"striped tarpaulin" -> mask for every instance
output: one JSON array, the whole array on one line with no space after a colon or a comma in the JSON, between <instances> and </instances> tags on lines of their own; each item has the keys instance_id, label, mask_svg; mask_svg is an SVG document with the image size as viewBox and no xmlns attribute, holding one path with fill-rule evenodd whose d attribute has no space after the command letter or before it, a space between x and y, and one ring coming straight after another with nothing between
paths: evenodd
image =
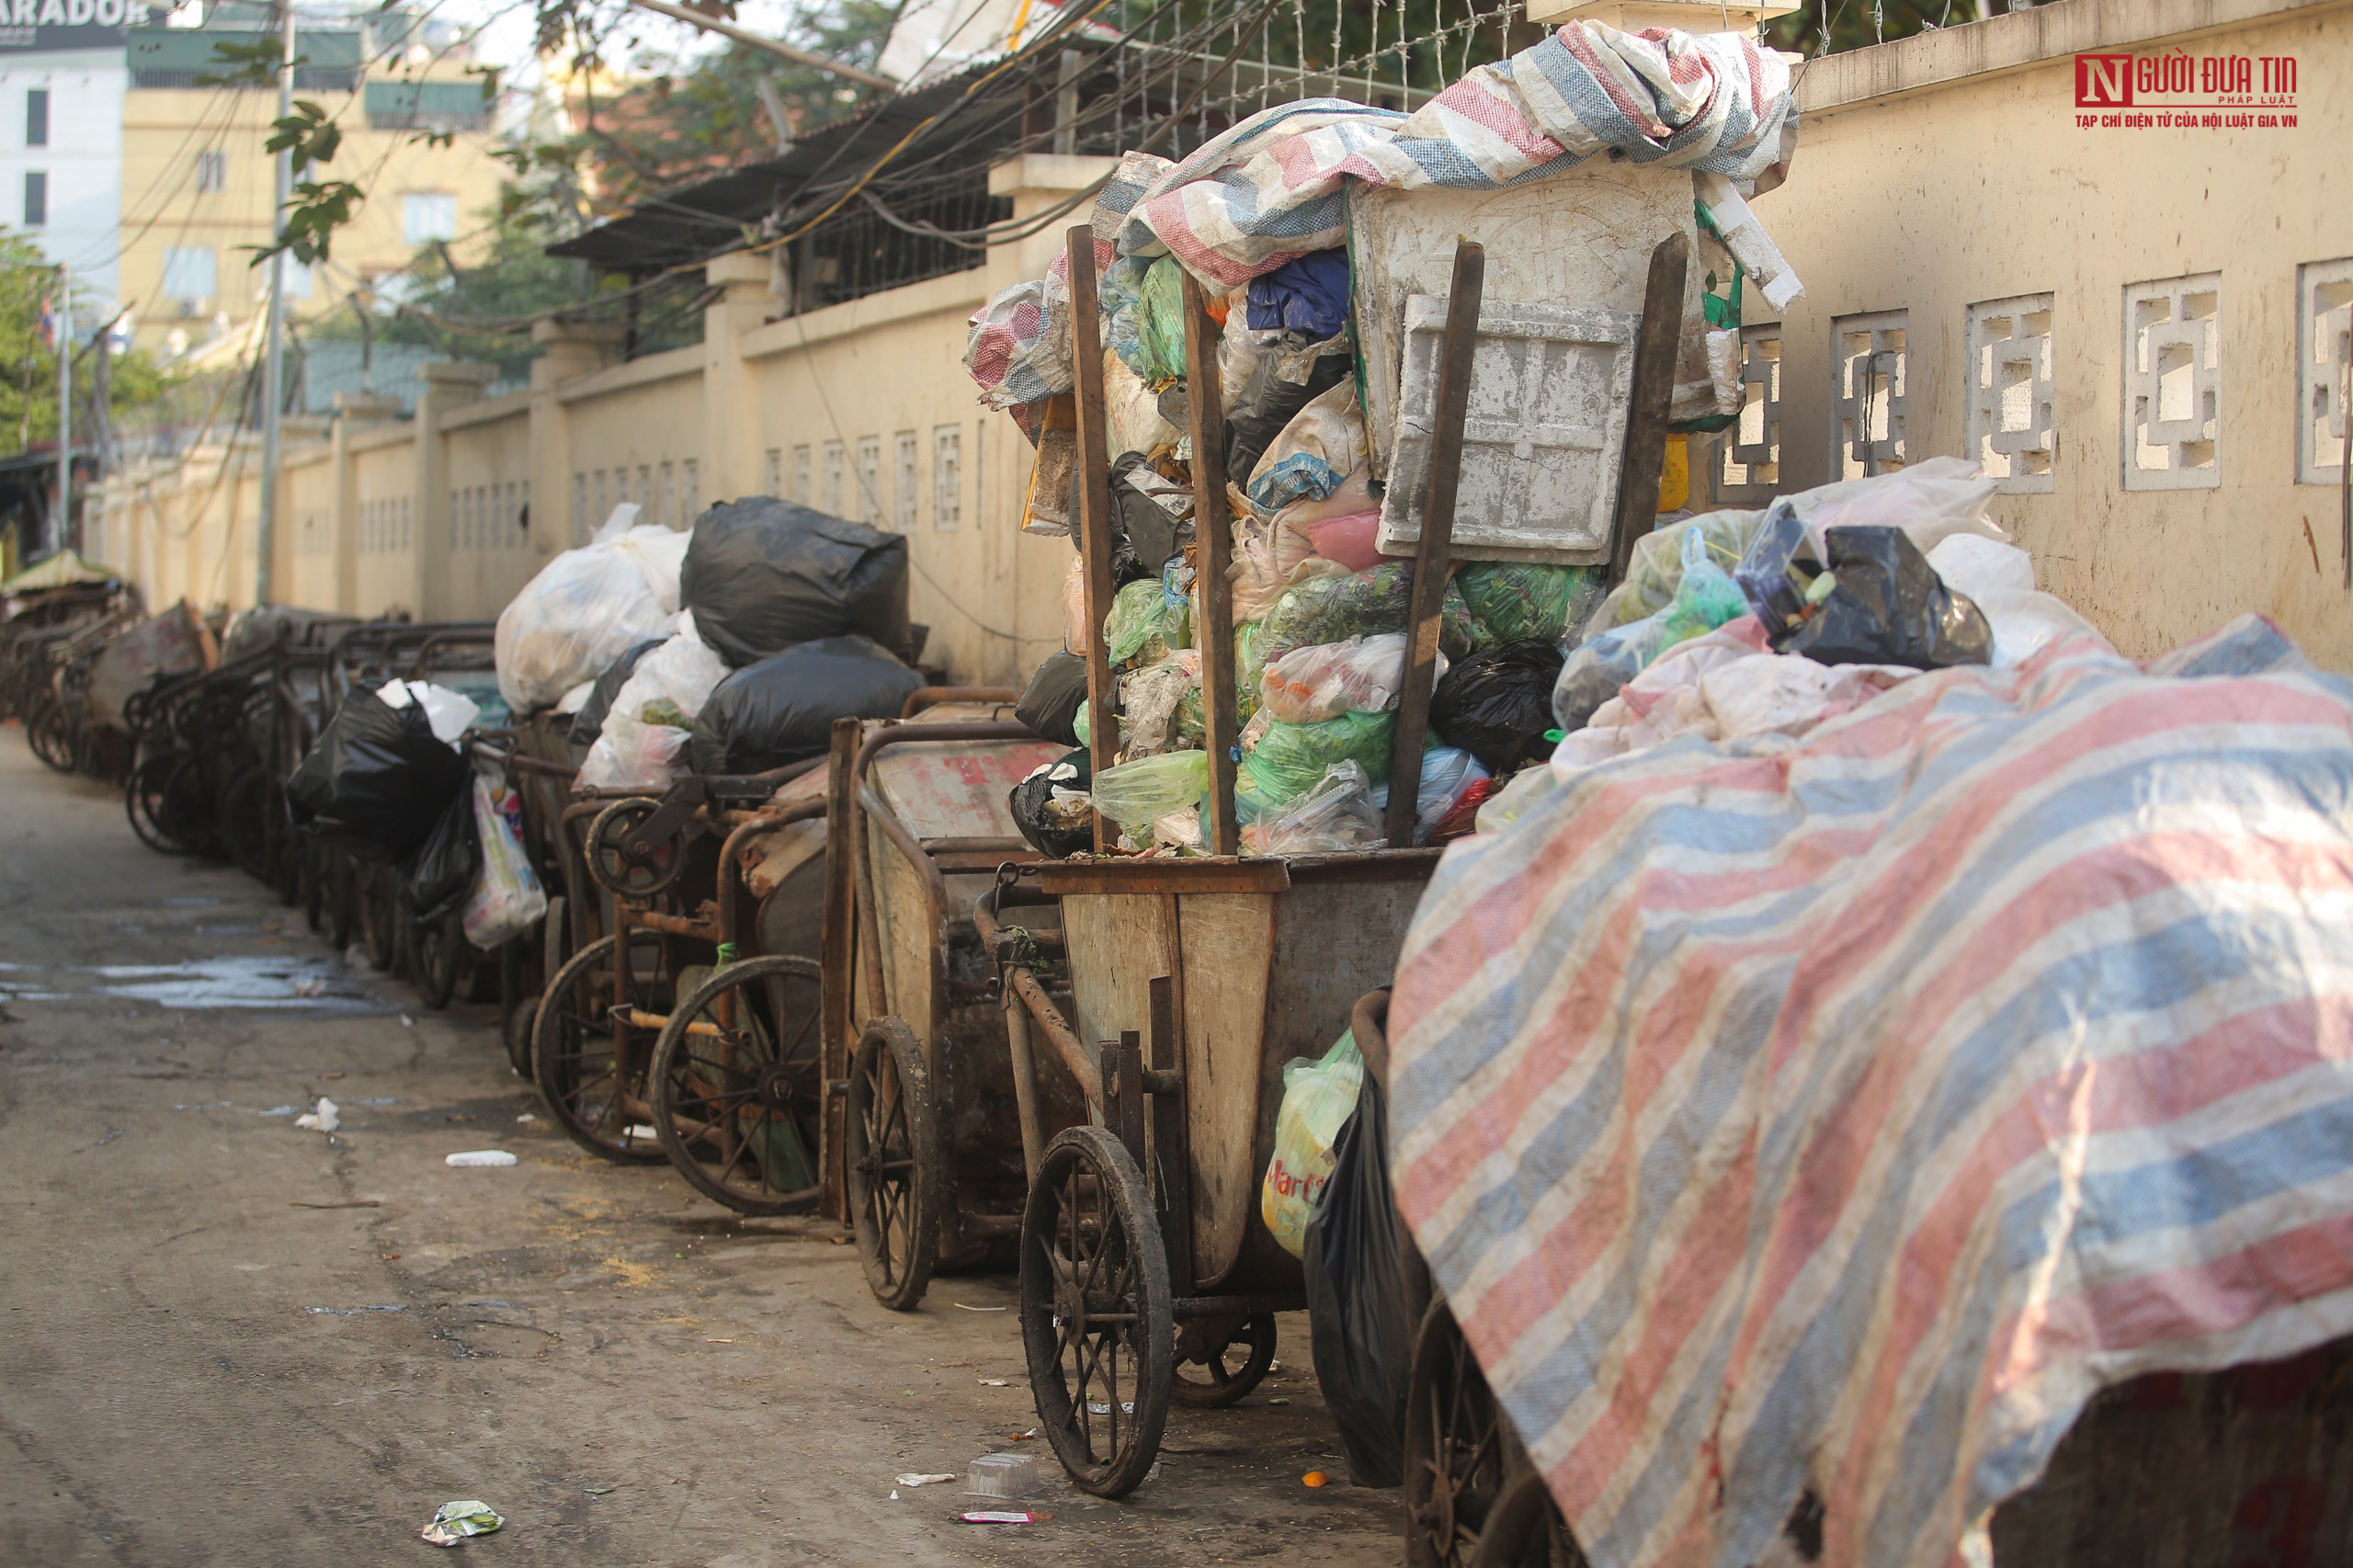
<instances>
[{"instance_id":1,"label":"striped tarpaulin","mask_svg":"<svg viewBox=\"0 0 2353 1568\"><path fill-rule=\"evenodd\" d=\"M1596 1568L1753 1564L1809 1486L1824 1506L1825 1563L1925 1568L1989 1558L1982 1526L1998 1501L2031 1484L2091 1393L2133 1375L2280 1358L2353 1331L2353 682L2314 673L2269 625L2251 617L2145 669L2071 636L2016 669L1932 672L1797 737L1676 742L1583 772L1512 827L1450 851L1408 934L1392 1008L1396 1197L1470 1340Z\"/></svg>"}]
</instances>

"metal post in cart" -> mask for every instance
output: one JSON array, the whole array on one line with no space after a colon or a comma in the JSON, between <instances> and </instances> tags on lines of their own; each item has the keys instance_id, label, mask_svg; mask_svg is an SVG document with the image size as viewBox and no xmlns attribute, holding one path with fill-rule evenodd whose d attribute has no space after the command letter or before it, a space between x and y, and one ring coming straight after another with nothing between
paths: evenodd
<instances>
[{"instance_id":1,"label":"metal post in cart","mask_svg":"<svg viewBox=\"0 0 2353 1568\"><path fill-rule=\"evenodd\" d=\"M1663 465L1690 245L1678 232L1657 244L1650 258L1643 315L1637 337L1630 419L1622 449L1609 579L1614 585L1626 578L1635 543L1655 528L1658 484Z\"/></svg>"},{"instance_id":2,"label":"metal post in cart","mask_svg":"<svg viewBox=\"0 0 2353 1568\"><path fill-rule=\"evenodd\" d=\"M1084 223L1069 230L1065 238L1071 307L1079 494L1079 540L1083 562L1091 766L1097 772L1113 765L1119 753L1119 728L1113 710L1110 670L1102 631L1112 603L1107 415L1093 232ZM1105 826L1098 812L1094 828L1097 854L1105 848Z\"/></svg>"},{"instance_id":3,"label":"metal post in cart","mask_svg":"<svg viewBox=\"0 0 2353 1568\"><path fill-rule=\"evenodd\" d=\"M1401 686L1384 826L1392 848L1411 848L1416 826L1424 738L1427 733L1445 592L1451 559L1451 541L1485 263L1483 246L1467 240L1457 243L1436 395L1433 449L1416 553L1405 665Z\"/></svg>"}]
</instances>

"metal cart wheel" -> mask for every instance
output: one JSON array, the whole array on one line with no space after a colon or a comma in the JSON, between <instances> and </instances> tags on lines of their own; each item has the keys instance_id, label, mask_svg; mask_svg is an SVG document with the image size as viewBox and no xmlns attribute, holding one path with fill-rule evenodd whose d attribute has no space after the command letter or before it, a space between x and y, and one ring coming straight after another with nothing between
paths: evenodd
<instances>
[{"instance_id":1,"label":"metal cart wheel","mask_svg":"<svg viewBox=\"0 0 2353 1568\"><path fill-rule=\"evenodd\" d=\"M609 935L590 943L558 971L541 999L531 1044L534 1079L549 1115L582 1147L610 1161L652 1163L665 1157L658 1140L635 1121L657 1029L623 1020L617 1043L614 1006L618 937ZM633 926L629 932L631 994L641 1011L665 1014L670 1006L672 979L659 934Z\"/></svg>"},{"instance_id":2,"label":"metal cart wheel","mask_svg":"<svg viewBox=\"0 0 2353 1568\"><path fill-rule=\"evenodd\" d=\"M325 891L327 928L330 943L339 956L347 953L357 930L359 878L358 866L345 854L330 847L323 851L322 882Z\"/></svg>"},{"instance_id":3,"label":"metal cart wheel","mask_svg":"<svg viewBox=\"0 0 2353 1568\"><path fill-rule=\"evenodd\" d=\"M908 1311L921 1301L937 1259L939 1221L940 1142L936 1104L920 1045L909 1026L896 1017L881 1017L869 1021L850 1066L845 1121L846 1189L856 1243L872 1293L892 1311Z\"/></svg>"},{"instance_id":4,"label":"metal cart wheel","mask_svg":"<svg viewBox=\"0 0 2353 1568\"><path fill-rule=\"evenodd\" d=\"M533 1042L541 994L533 994L521 996L504 1019L505 1042L511 1066L519 1078L533 1081ZM540 969L543 975L552 977L569 956L566 897L560 893L551 895L543 920Z\"/></svg>"},{"instance_id":5,"label":"metal cart wheel","mask_svg":"<svg viewBox=\"0 0 2353 1568\"><path fill-rule=\"evenodd\" d=\"M36 757L53 770L71 773L75 767L75 748L70 716L62 702L52 697L41 702L26 722L27 740Z\"/></svg>"},{"instance_id":6,"label":"metal cart wheel","mask_svg":"<svg viewBox=\"0 0 2353 1568\"><path fill-rule=\"evenodd\" d=\"M131 774L125 790L126 812L136 836L150 848L164 854L179 855L189 853L193 847L169 830L167 784L182 759L176 753L158 753L140 762Z\"/></svg>"},{"instance_id":7,"label":"metal cart wheel","mask_svg":"<svg viewBox=\"0 0 2353 1568\"><path fill-rule=\"evenodd\" d=\"M820 1151L826 1095L820 1048L822 969L813 960L776 955L733 963L709 977L675 1008L656 1044L650 1074L655 1129L673 1165L698 1191L739 1212L765 1216L802 1212L813 1208L820 1195Z\"/></svg>"},{"instance_id":8,"label":"metal cart wheel","mask_svg":"<svg viewBox=\"0 0 2353 1568\"><path fill-rule=\"evenodd\" d=\"M1044 1434L1076 1486L1097 1496L1121 1497L1143 1481L1156 1457L1169 1407L1174 1353L1173 1301L1165 1251L1145 1179L1124 1145L1101 1127L1078 1126L1059 1133L1046 1148L1025 1205L1019 1269L1021 1330L1032 1393Z\"/></svg>"},{"instance_id":9,"label":"metal cart wheel","mask_svg":"<svg viewBox=\"0 0 2353 1568\"><path fill-rule=\"evenodd\" d=\"M1469 1568L1589 1568L1587 1560L1567 1528L1540 1473L1527 1469L1507 1485L1488 1516L1469 1562Z\"/></svg>"},{"instance_id":10,"label":"metal cart wheel","mask_svg":"<svg viewBox=\"0 0 2353 1568\"><path fill-rule=\"evenodd\" d=\"M1273 1313L1262 1312L1245 1317L1189 1322L1178 1331L1172 1389L1174 1403L1192 1408L1224 1408L1239 1401L1257 1386L1272 1365L1277 1346L1277 1324ZM1200 1376L1187 1375L1197 1369Z\"/></svg>"},{"instance_id":11,"label":"metal cart wheel","mask_svg":"<svg viewBox=\"0 0 2353 1568\"><path fill-rule=\"evenodd\" d=\"M210 856L218 848L216 810L212 789L213 771L207 758L183 751L177 754L178 761L164 780L158 824L168 835L188 846L191 852Z\"/></svg>"},{"instance_id":12,"label":"metal cart wheel","mask_svg":"<svg viewBox=\"0 0 2353 1568\"><path fill-rule=\"evenodd\" d=\"M269 883L269 791L267 777L257 765L238 771L222 790L215 811L214 835L227 859L256 880Z\"/></svg>"},{"instance_id":13,"label":"metal cart wheel","mask_svg":"<svg viewBox=\"0 0 2353 1568\"><path fill-rule=\"evenodd\" d=\"M1516 1467L1518 1440L1445 1301L1432 1304L1416 1334L1408 1386L1404 1450L1406 1568L1467 1568Z\"/></svg>"},{"instance_id":14,"label":"metal cart wheel","mask_svg":"<svg viewBox=\"0 0 2353 1568\"><path fill-rule=\"evenodd\" d=\"M685 858L684 835L669 837L642 855L632 853L626 843L629 836L659 809L659 801L640 797L615 801L593 817L587 837L585 860L592 878L609 892L630 899L647 899L669 887L684 870Z\"/></svg>"},{"instance_id":15,"label":"metal cart wheel","mask_svg":"<svg viewBox=\"0 0 2353 1568\"><path fill-rule=\"evenodd\" d=\"M414 977L421 1004L431 1011L446 1009L455 994L464 937L456 914L448 914L430 921L415 923L411 929Z\"/></svg>"},{"instance_id":16,"label":"metal cart wheel","mask_svg":"<svg viewBox=\"0 0 2353 1568\"><path fill-rule=\"evenodd\" d=\"M401 927L404 919L394 879L388 868L367 867L357 875L357 912L361 941L369 965L379 972L392 974L399 966L403 949Z\"/></svg>"}]
</instances>

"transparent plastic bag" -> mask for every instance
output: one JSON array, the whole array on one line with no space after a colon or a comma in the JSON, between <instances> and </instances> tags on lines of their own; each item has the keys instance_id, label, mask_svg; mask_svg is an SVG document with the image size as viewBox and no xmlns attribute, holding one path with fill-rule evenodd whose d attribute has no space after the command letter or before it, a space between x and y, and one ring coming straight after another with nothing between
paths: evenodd
<instances>
[{"instance_id":1,"label":"transparent plastic bag","mask_svg":"<svg viewBox=\"0 0 2353 1568\"><path fill-rule=\"evenodd\" d=\"M1582 625L1603 597L1604 569L1599 567L1485 562L1470 563L1456 574L1455 584L1476 626L1475 639L1480 647L1531 640L1559 641L1572 629Z\"/></svg>"},{"instance_id":2,"label":"transparent plastic bag","mask_svg":"<svg viewBox=\"0 0 2353 1568\"><path fill-rule=\"evenodd\" d=\"M1294 1058L1284 1069L1285 1090L1278 1114L1274 1150L1262 1184L1261 1217L1279 1244L1295 1256L1303 1256L1306 1231L1335 1166L1334 1144L1342 1127L1355 1110L1363 1077L1363 1062L1351 1032L1345 1032L1322 1059Z\"/></svg>"},{"instance_id":3,"label":"transparent plastic bag","mask_svg":"<svg viewBox=\"0 0 2353 1568\"><path fill-rule=\"evenodd\" d=\"M519 831L521 802L513 790L502 788L494 791L488 781L477 774L472 784L473 806L481 851L481 872L460 919L467 941L481 950L490 950L534 928L545 915L549 902L524 848Z\"/></svg>"},{"instance_id":4,"label":"transparent plastic bag","mask_svg":"<svg viewBox=\"0 0 2353 1568\"><path fill-rule=\"evenodd\" d=\"M1109 662L1116 666L1130 661L1155 640L1166 644L1165 597L1160 582L1155 578L1133 581L1120 588L1105 621L1104 639Z\"/></svg>"},{"instance_id":5,"label":"transparent plastic bag","mask_svg":"<svg viewBox=\"0 0 2353 1568\"><path fill-rule=\"evenodd\" d=\"M1266 668L1260 682L1261 708L1275 720L1290 723L1313 723L1352 711L1383 711L1397 705L1408 638L1403 631L1376 633L1294 649ZM1448 662L1442 653L1438 655L1438 675L1442 677Z\"/></svg>"},{"instance_id":6,"label":"transparent plastic bag","mask_svg":"<svg viewBox=\"0 0 2353 1568\"><path fill-rule=\"evenodd\" d=\"M502 695L518 716L551 705L574 687L592 678L637 642L670 635L677 608L677 566L683 560L687 536L658 528L624 528L617 537L559 554L523 587L499 615L494 636L494 659Z\"/></svg>"},{"instance_id":7,"label":"transparent plastic bag","mask_svg":"<svg viewBox=\"0 0 2353 1568\"><path fill-rule=\"evenodd\" d=\"M1205 752L1190 748L1123 762L1093 776L1091 793L1096 808L1106 819L1130 828L1143 827L1195 803L1209 786L1208 756Z\"/></svg>"},{"instance_id":8,"label":"transparent plastic bag","mask_svg":"<svg viewBox=\"0 0 2353 1568\"><path fill-rule=\"evenodd\" d=\"M1628 624L1611 626L1586 638L1568 657L1553 687L1552 705L1558 726L1566 733L1581 729L1600 707L1666 650L1749 613L1747 600L1731 576L1711 559L1722 542L1695 528L1679 536L1682 552L1676 587L1667 603L1653 615Z\"/></svg>"},{"instance_id":9,"label":"transparent plastic bag","mask_svg":"<svg viewBox=\"0 0 2353 1568\"><path fill-rule=\"evenodd\" d=\"M1837 482L1784 498L1805 524L1809 544L1816 559L1826 559L1826 528L1884 526L1901 528L1923 554L1955 534L1972 534L2006 542L2008 535L1984 516L2000 482L1984 477L1978 462L1955 456L1931 458L1891 473Z\"/></svg>"},{"instance_id":10,"label":"transparent plastic bag","mask_svg":"<svg viewBox=\"0 0 2353 1568\"><path fill-rule=\"evenodd\" d=\"M713 688L730 673L723 660L697 635L691 611L681 617L680 631L642 658L615 696L604 727L582 765L581 779L598 788L665 788L679 771L678 754L691 733L692 725Z\"/></svg>"},{"instance_id":11,"label":"transparent plastic bag","mask_svg":"<svg viewBox=\"0 0 2353 1568\"><path fill-rule=\"evenodd\" d=\"M1198 699L1200 682L1199 653L1192 649L1176 651L1161 663L1124 676L1120 692L1123 739L1127 755L1131 759L1176 750L1180 738L1179 710L1188 697Z\"/></svg>"},{"instance_id":12,"label":"transparent plastic bag","mask_svg":"<svg viewBox=\"0 0 2353 1568\"><path fill-rule=\"evenodd\" d=\"M1278 812L1249 824L1242 833L1245 851L1256 855L1313 855L1376 847L1385 843L1385 834L1368 774L1358 763L1346 760L1331 765L1321 780Z\"/></svg>"},{"instance_id":13,"label":"transparent plastic bag","mask_svg":"<svg viewBox=\"0 0 2353 1568\"><path fill-rule=\"evenodd\" d=\"M1685 542L1695 535L1703 542L1707 558L1727 572L1741 561L1765 516L1762 510L1711 511L1661 528L1635 541L1626 579L1608 599L1615 613L1599 620L1597 627L1631 624L1665 608L1673 600L1688 554Z\"/></svg>"}]
</instances>

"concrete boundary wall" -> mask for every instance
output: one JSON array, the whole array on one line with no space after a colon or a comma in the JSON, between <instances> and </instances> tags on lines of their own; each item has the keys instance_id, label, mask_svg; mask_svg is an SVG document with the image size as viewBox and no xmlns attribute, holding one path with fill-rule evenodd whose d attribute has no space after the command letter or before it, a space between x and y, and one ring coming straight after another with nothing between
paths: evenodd
<instances>
[{"instance_id":1,"label":"concrete boundary wall","mask_svg":"<svg viewBox=\"0 0 2353 1568\"><path fill-rule=\"evenodd\" d=\"M2149 655L2251 608L2269 615L2328 667L2353 670L2353 622L2336 532L2343 441L2324 388L2343 386L2353 312L2353 210L2341 148L2353 144L2353 0L2056 0L2030 10L1814 62L1802 68L1802 140L1791 180L1756 203L1808 290L1779 320L1747 291L1750 409L1739 431L1693 441L1694 504L1750 505L1846 472L1963 452L2010 470L1995 515L2036 557L2040 576L2131 653ZM1017 531L1031 454L1010 420L982 409L960 364L970 313L1000 287L1043 272L1067 224L1051 218L1038 235L989 251L982 267L782 320L767 257L721 257L700 344L620 364L609 330L544 322L529 391L485 400L485 367L433 367L415 419L351 398L330 425L292 433L273 577L281 599L361 613L488 619L557 551L585 540L620 501L673 528L715 500L774 493L909 535L915 618L933 629L926 657L960 680L1017 680L1060 642L1069 545ZM111 480L91 507L86 543L159 598L244 605L255 592L256 452L243 443ZM2113 124L2078 103L2077 52L2293 60L2293 125ZM1040 217L1107 171L1108 160L1030 154L991 173L1017 218Z\"/></svg>"}]
</instances>

